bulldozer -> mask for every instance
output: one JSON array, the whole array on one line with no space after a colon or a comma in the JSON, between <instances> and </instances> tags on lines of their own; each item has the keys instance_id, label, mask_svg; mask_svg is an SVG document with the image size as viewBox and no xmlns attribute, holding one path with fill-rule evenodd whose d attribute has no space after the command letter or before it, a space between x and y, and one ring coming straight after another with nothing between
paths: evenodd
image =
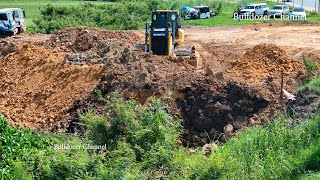
<instances>
[{"instance_id":1,"label":"bulldozer","mask_svg":"<svg viewBox=\"0 0 320 180\"><path fill-rule=\"evenodd\" d=\"M186 62L196 68L200 67L199 66L199 58L195 51L195 47L191 45L184 43L184 32L181 28L180 19L178 11L174 10L157 10L152 13L152 22L150 28L147 22L146 24L145 39L145 43L140 45L136 46L142 48L146 52L150 52L156 55L160 55L169 57L174 60L180 62Z\"/></svg>"}]
</instances>

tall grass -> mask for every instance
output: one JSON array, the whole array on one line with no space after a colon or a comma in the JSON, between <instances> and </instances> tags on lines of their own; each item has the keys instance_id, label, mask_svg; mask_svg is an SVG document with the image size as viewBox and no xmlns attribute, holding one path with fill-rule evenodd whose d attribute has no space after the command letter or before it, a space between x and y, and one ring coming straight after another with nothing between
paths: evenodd
<instances>
[{"instance_id":1,"label":"tall grass","mask_svg":"<svg viewBox=\"0 0 320 180\"><path fill-rule=\"evenodd\" d=\"M277 120L269 126L260 129L250 128L238 134L237 138L231 140L219 151L212 156L213 161L222 161L221 170L224 178L253 179L276 179L289 178L305 171L308 170L306 162L310 156L318 151L320 147L320 117L319 115L300 125L296 125L293 119L282 115L280 115L278 120ZM320 163L319 159L307 165L316 165ZM320 170L319 167L314 170Z\"/></svg>"}]
</instances>

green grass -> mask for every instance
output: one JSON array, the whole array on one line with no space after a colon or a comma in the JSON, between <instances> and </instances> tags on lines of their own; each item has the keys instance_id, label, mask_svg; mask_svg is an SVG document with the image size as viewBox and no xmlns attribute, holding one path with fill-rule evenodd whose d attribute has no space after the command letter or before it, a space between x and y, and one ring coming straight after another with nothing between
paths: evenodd
<instances>
[{"instance_id":1,"label":"green grass","mask_svg":"<svg viewBox=\"0 0 320 180\"><path fill-rule=\"evenodd\" d=\"M54 6L61 7L65 7L76 6L80 4L81 3L89 2L95 4L109 4L112 2L88 1L81 1L63 0L1 0L0 3L0 8L6 8L15 7L22 8L25 10L26 14L26 25L29 26L33 24L33 20L36 18L40 17L40 9L44 8L46 5L50 4Z\"/></svg>"},{"instance_id":2,"label":"green grass","mask_svg":"<svg viewBox=\"0 0 320 180\"><path fill-rule=\"evenodd\" d=\"M236 178L243 179L286 179L298 176L310 170L319 171L320 169L319 165L320 159L315 157L319 156L320 144L320 117L319 115L313 118L301 125L295 125L290 118L280 115L277 121L267 127L261 129L251 128L241 132L236 138L228 142L222 149L212 156L212 161L216 161L218 165L221 164L220 169L223 178L230 179Z\"/></svg>"},{"instance_id":3,"label":"green grass","mask_svg":"<svg viewBox=\"0 0 320 180\"><path fill-rule=\"evenodd\" d=\"M307 88L319 94L320 94L320 77L319 75L316 79L309 82L300 88L300 90L303 90Z\"/></svg>"},{"instance_id":4,"label":"green grass","mask_svg":"<svg viewBox=\"0 0 320 180\"><path fill-rule=\"evenodd\" d=\"M320 172L312 172L302 175L296 177L295 179L298 180L315 180L320 179Z\"/></svg>"},{"instance_id":5,"label":"green grass","mask_svg":"<svg viewBox=\"0 0 320 180\"><path fill-rule=\"evenodd\" d=\"M269 20L243 20L239 22L238 21L233 19L232 16L233 12L236 11L240 4L243 5L249 3L266 2L270 8L277 3L272 1L254 0L243 0L238 3L234 3L227 1L223 1L221 12L221 13L214 17L209 19L186 20L181 24L185 25L189 25L206 26L238 26L252 24L258 22L262 23L267 22L302 22L300 21L293 21L275 20L272 18ZM309 12L307 12L307 21L310 22L320 22L320 15L318 14L312 14Z\"/></svg>"}]
</instances>

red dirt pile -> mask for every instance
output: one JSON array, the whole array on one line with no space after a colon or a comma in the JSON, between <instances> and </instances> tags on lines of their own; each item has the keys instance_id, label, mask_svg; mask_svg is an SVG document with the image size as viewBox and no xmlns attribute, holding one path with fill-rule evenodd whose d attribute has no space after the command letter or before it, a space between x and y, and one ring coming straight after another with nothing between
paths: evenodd
<instances>
[{"instance_id":1,"label":"red dirt pile","mask_svg":"<svg viewBox=\"0 0 320 180\"><path fill-rule=\"evenodd\" d=\"M229 64L229 66L226 71L229 76L234 80L238 82L243 82L250 85L260 89L262 94L269 100L278 99L273 96L280 93L281 74L282 70L284 74L284 80L285 84L284 88L292 92L296 89L305 77L305 70L304 66L303 61L298 61L293 59L286 54L286 52L279 47L274 45L265 44L261 44L255 46L244 54L243 56L236 61Z\"/></svg>"},{"instance_id":2,"label":"red dirt pile","mask_svg":"<svg viewBox=\"0 0 320 180\"><path fill-rule=\"evenodd\" d=\"M97 28L81 27L76 27L74 28L70 28L62 30L52 37L48 43L50 45L62 51L69 52L84 52L93 48L99 45L99 43L104 42L112 43L112 44L120 46L130 46L137 42L141 41L140 37L132 31L112 31L102 30Z\"/></svg>"},{"instance_id":3,"label":"red dirt pile","mask_svg":"<svg viewBox=\"0 0 320 180\"><path fill-rule=\"evenodd\" d=\"M30 45L26 45L19 47L16 51L0 61L0 112L8 117L12 125L18 125L22 127L32 127L44 130L50 130L68 127L68 122L65 116L68 109L72 106L74 102L89 95L97 83L102 71L101 65L84 66L65 64L63 60L64 54L56 51L52 49L48 49L37 47Z\"/></svg>"}]
</instances>

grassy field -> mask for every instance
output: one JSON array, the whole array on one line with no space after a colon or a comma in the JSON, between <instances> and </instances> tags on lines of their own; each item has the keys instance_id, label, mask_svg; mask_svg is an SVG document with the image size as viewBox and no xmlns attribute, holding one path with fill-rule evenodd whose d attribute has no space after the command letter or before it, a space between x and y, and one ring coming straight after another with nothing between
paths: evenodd
<instances>
[{"instance_id":1,"label":"grassy field","mask_svg":"<svg viewBox=\"0 0 320 180\"><path fill-rule=\"evenodd\" d=\"M86 1L82 1L62 0L1 0L0 3L0 8L4 8L15 7L22 8L25 10L26 14L26 25L28 26L32 24L33 24L33 19L37 18L35 17L40 17L40 11L42 7L43 9L46 5L51 4L55 6L62 7L67 7L79 5L81 3L85 3L87 2L95 4L107 4L111 2L104 2Z\"/></svg>"},{"instance_id":2,"label":"grassy field","mask_svg":"<svg viewBox=\"0 0 320 180\"><path fill-rule=\"evenodd\" d=\"M259 23L266 22L293 22L291 21L274 20L272 17L270 20L253 20L255 21L249 20L243 20L239 22L238 21L233 19L232 16L233 12L238 8L240 4L243 5L249 3L251 3L266 2L268 5L270 9L272 6L277 4L276 2L260 0L244 0L242 1L237 2L227 1L223 1L222 6L221 13L214 17L209 19L193 20L185 20L182 25L189 25L210 26L230 26L228 25L235 26L251 24L252 24L256 22L261 22ZM320 15L312 15L309 11L307 14L307 21L310 22L320 22Z\"/></svg>"}]
</instances>

